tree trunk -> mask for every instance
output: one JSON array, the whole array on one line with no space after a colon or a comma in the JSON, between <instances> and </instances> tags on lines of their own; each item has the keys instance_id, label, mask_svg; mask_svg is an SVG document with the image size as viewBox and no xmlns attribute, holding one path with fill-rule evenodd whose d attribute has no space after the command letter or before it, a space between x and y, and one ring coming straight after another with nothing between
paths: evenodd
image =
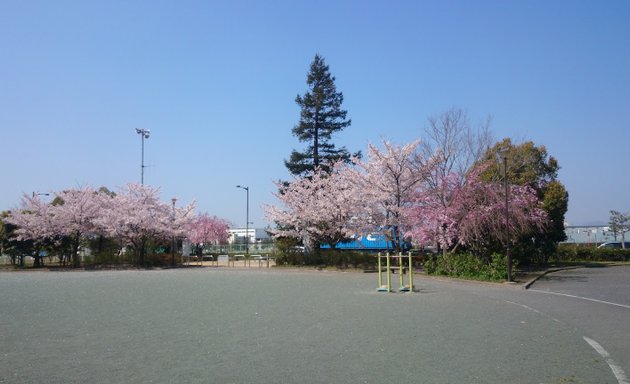
<instances>
[{"instance_id":1,"label":"tree trunk","mask_svg":"<svg viewBox=\"0 0 630 384\"><path fill-rule=\"evenodd\" d=\"M145 251L146 239L142 238L137 246L138 261L138 265L143 266L145 266L145 259L146 253Z\"/></svg>"},{"instance_id":2,"label":"tree trunk","mask_svg":"<svg viewBox=\"0 0 630 384\"><path fill-rule=\"evenodd\" d=\"M34 268L38 268L41 267L41 261L40 250L38 249L36 249L34 253L34 262L33 266Z\"/></svg>"},{"instance_id":3,"label":"tree trunk","mask_svg":"<svg viewBox=\"0 0 630 384\"><path fill-rule=\"evenodd\" d=\"M313 164L315 170L319 165L319 153L318 149L319 145L318 130L318 112L316 112L315 121L314 133L313 140Z\"/></svg>"},{"instance_id":4,"label":"tree trunk","mask_svg":"<svg viewBox=\"0 0 630 384\"><path fill-rule=\"evenodd\" d=\"M74 238L72 244L72 263L74 268L76 268L80 267L80 260L79 258L78 251L80 243L80 235L81 234L77 233Z\"/></svg>"},{"instance_id":5,"label":"tree trunk","mask_svg":"<svg viewBox=\"0 0 630 384\"><path fill-rule=\"evenodd\" d=\"M399 230L398 226L392 226L392 232L393 230L392 242L393 248L395 253L398 253L402 251L400 235L399 234Z\"/></svg>"}]
</instances>

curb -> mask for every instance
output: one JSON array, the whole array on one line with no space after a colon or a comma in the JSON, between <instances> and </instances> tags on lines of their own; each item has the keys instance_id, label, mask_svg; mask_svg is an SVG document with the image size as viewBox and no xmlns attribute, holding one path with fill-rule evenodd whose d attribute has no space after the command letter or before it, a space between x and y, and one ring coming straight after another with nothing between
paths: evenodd
<instances>
[{"instance_id":1,"label":"curb","mask_svg":"<svg viewBox=\"0 0 630 384\"><path fill-rule=\"evenodd\" d=\"M539 275L528 281L523 285L523 289L525 290L529 289L531 285L533 285L536 281L545 276L548 274L560 271L576 269L581 268L580 266L573 266L571 267L565 267L550 269L543 272Z\"/></svg>"}]
</instances>

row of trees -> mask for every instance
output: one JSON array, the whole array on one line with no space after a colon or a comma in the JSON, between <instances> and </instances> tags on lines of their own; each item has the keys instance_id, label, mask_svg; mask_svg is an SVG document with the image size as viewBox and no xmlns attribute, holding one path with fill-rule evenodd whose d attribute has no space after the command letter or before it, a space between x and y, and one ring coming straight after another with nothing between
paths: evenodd
<instances>
[{"instance_id":1,"label":"row of trees","mask_svg":"<svg viewBox=\"0 0 630 384\"><path fill-rule=\"evenodd\" d=\"M45 202L37 195L23 195L21 208L5 213L3 218L6 241L6 248L16 248L14 253L23 253L28 247L34 259L34 266L41 265L41 251L54 249L62 256L65 252L68 261L75 267L80 266L79 249L90 243L102 245L108 243L120 252L124 249L133 250L137 264L144 265L147 249L163 244L168 247L169 242L175 238L187 238L193 243L208 243L227 242L228 226L227 221L204 214L194 215L195 202L183 207L177 207L173 198L172 204L159 201L159 189L138 184L129 184L116 194L104 188L97 190L89 187L65 190L55 193L52 202Z\"/></svg>"},{"instance_id":2,"label":"row of trees","mask_svg":"<svg viewBox=\"0 0 630 384\"><path fill-rule=\"evenodd\" d=\"M521 242L536 244L536 238L556 238L562 235L553 232L555 228L554 218L555 212L545 205L545 190L549 185L538 178L537 183L516 183L511 178L508 188L509 213L506 221L506 190L496 167L497 159L485 160L495 148L491 148L464 173L453 170L444 172L449 158L440 150L428 157L424 156L419 141L400 146L384 141L381 148L369 145L367 160L356 159L350 164L340 161L331 165L328 171L318 169L302 177L295 177L290 183L277 183L279 191L276 196L283 204L266 207L267 218L278 223L275 236L299 238L312 249L324 243L332 245L358 234L384 232L395 248L399 248L403 237L412 239L420 247L435 246L445 251L465 249L486 257L509 244L514 246ZM512 168L527 170L537 165L527 162L515 163L518 156L526 148L536 149L529 142L518 146L510 145L503 154L513 159Z\"/></svg>"},{"instance_id":3,"label":"row of trees","mask_svg":"<svg viewBox=\"0 0 630 384\"><path fill-rule=\"evenodd\" d=\"M516 254L544 261L559 241L565 240L564 217L568 203L568 192L557 179L559 164L548 154L544 146L539 147L530 142L515 145L508 139L493 144L489 129L489 119L473 130L465 110L454 108L430 119L425 139L398 146L386 141L379 147L370 144L365 162L358 151L353 157L346 148L336 149L331 136L350 126L351 121L341 106L344 95L336 90L333 77L321 56L316 54L307 77L308 91L302 96L297 95L296 102L300 108L300 120L292 131L299 141L308 143L306 149L300 152L294 150L285 165L294 178L291 182L277 182L279 206L266 206L267 218L277 223L276 237L290 237L299 239L312 249L323 243L333 245L354 235L383 231L397 249L405 236L421 246L436 246L444 250L467 249L484 255L511 244ZM506 199L509 210L506 220ZM510 186L504 188L506 177Z\"/></svg>"}]
</instances>

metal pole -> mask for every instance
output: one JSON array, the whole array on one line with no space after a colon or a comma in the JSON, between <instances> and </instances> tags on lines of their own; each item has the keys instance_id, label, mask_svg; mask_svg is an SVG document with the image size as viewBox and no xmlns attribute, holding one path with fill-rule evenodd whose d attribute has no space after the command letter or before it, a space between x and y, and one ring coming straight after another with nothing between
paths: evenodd
<instances>
[{"instance_id":1,"label":"metal pole","mask_svg":"<svg viewBox=\"0 0 630 384\"><path fill-rule=\"evenodd\" d=\"M171 244L172 262L172 266L175 266L175 237L173 233ZM175 204L177 199L176 198L172 198L172 224L174 229L175 211Z\"/></svg>"},{"instance_id":2,"label":"metal pole","mask_svg":"<svg viewBox=\"0 0 630 384\"><path fill-rule=\"evenodd\" d=\"M381 255L379 251L377 258L378 272L378 289L380 289L383 287L382 282L382 272L381 259Z\"/></svg>"},{"instance_id":3,"label":"metal pole","mask_svg":"<svg viewBox=\"0 0 630 384\"><path fill-rule=\"evenodd\" d=\"M246 261L249 255L249 186L244 186L238 185L235 187L243 189L246 191L246 235Z\"/></svg>"},{"instance_id":4,"label":"metal pole","mask_svg":"<svg viewBox=\"0 0 630 384\"><path fill-rule=\"evenodd\" d=\"M413 292L414 287L413 282L413 263L411 251L409 253L409 286L410 292Z\"/></svg>"},{"instance_id":5,"label":"metal pole","mask_svg":"<svg viewBox=\"0 0 630 384\"><path fill-rule=\"evenodd\" d=\"M143 185L144 164L144 135L141 135L141 146L142 150L141 151L141 184Z\"/></svg>"},{"instance_id":6,"label":"metal pole","mask_svg":"<svg viewBox=\"0 0 630 384\"><path fill-rule=\"evenodd\" d=\"M398 255L399 270L399 274L400 274L399 278L400 286L399 290L401 291L404 290L404 274L403 259L402 254L400 251Z\"/></svg>"},{"instance_id":7,"label":"metal pole","mask_svg":"<svg viewBox=\"0 0 630 384\"><path fill-rule=\"evenodd\" d=\"M144 140L145 138L149 138L150 134L150 130L147 129L135 128L136 132L137 133L141 135L141 184L145 183L144 182L144 167L145 169L144 162Z\"/></svg>"},{"instance_id":8,"label":"metal pole","mask_svg":"<svg viewBox=\"0 0 630 384\"><path fill-rule=\"evenodd\" d=\"M506 253L507 275L507 281L512 283L512 277L511 273L512 267L512 262L510 252L510 240L509 217L509 191L507 173L507 168L508 162L507 155L503 156L504 164L504 172L505 194L505 214L506 236Z\"/></svg>"},{"instance_id":9,"label":"metal pole","mask_svg":"<svg viewBox=\"0 0 630 384\"><path fill-rule=\"evenodd\" d=\"M388 251L386 254L387 278L387 292L391 292L391 270L390 255Z\"/></svg>"},{"instance_id":10,"label":"metal pole","mask_svg":"<svg viewBox=\"0 0 630 384\"><path fill-rule=\"evenodd\" d=\"M249 230L248 232L249 226L249 187L247 187L246 190L246 201L247 199L246 206L246 258L249 258Z\"/></svg>"}]
</instances>

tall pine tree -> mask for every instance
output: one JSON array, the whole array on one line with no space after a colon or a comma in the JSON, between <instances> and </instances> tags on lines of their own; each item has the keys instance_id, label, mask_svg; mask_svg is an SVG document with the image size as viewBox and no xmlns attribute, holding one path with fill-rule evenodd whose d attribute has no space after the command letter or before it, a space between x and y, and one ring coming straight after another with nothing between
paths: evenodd
<instances>
[{"instance_id":1,"label":"tall pine tree","mask_svg":"<svg viewBox=\"0 0 630 384\"><path fill-rule=\"evenodd\" d=\"M302 152L293 150L289 160L285 160L286 167L293 175L302 176L318 167L326 171L329 163L341 159L348 162L351 156L347 149L343 147L338 149L331 141L333 134L341 131L351 124L351 119L346 119L347 111L340 108L343 102L343 94L336 91L335 78L330 74L328 65L325 64L324 58L316 54L307 77L308 91L302 96L298 95L295 101L301 107L300 121L292 130L293 135L297 137L300 142L307 142L309 146Z\"/></svg>"}]
</instances>

